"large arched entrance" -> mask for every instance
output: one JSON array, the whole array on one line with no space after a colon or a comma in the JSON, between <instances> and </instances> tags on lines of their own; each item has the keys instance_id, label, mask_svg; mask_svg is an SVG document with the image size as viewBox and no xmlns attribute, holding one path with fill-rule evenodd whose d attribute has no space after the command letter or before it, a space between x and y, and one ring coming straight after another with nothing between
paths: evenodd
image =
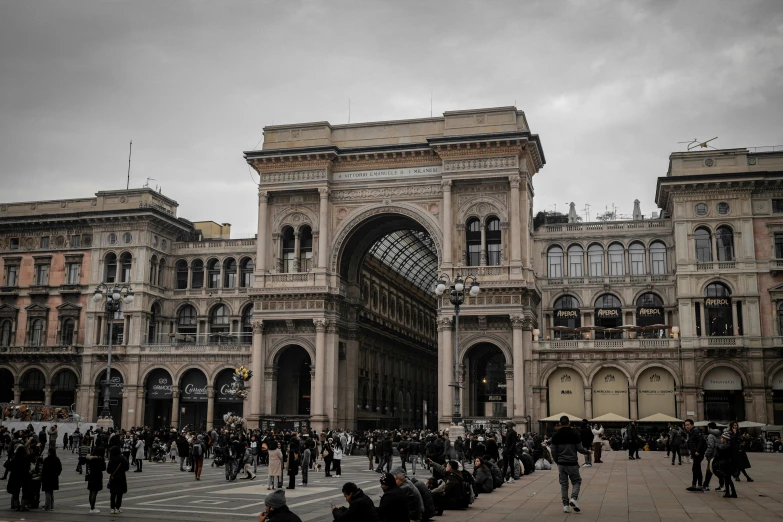
<instances>
[{"instance_id":1,"label":"large arched entrance","mask_svg":"<svg viewBox=\"0 0 783 522\"><path fill-rule=\"evenodd\" d=\"M292 345L283 349L278 359L277 404L277 415L311 415L311 367L312 363L309 355L305 349L299 346Z\"/></svg>"},{"instance_id":2,"label":"large arched entrance","mask_svg":"<svg viewBox=\"0 0 783 522\"><path fill-rule=\"evenodd\" d=\"M52 405L69 407L77 401L75 395L77 383L77 376L72 370L64 369L57 373L52 380L52 396L51 401Z\"/></svg>"},{"instance_id":3,"label":"large arched entrance","mask_svg":"<svg viewBox=\"0 0 783 522\"><path fill-rule=\"evenodd\" d=\"M606 367L601 369L594 375L592 383L592 395L593 417L599 417L611 413L630 419L629 382L627 376L620 369L613 367Z\"/></svg>"},{"instance_id":4,"label":"large arched entrance","mask_svg":"<svg viewBox=\"0 0 783 522\"><path fill-rule=\"evenodd\" d=\"M547 385L548 416L564 413L584 418L585 414L585 397L584 382L582 377L574 368L562 367L553 371L548 378Z\"/></svg>"},{"instance_id":5,"label":"large arched entrance","mask_svg":"<svg viewBox=\"0 0 783 522\"><path fill-rule=\"evenodd\" d=\"M206 375L200 369L194 368L185 372L180 378L179 386L180 404L181 411L180 416L180 427L191 426L193 429L202 430L206 429L208 395Z\"/></svg>"},{"instance_id":6,"label":"large arched entrance","mask_svg":"<svg viewBox=\"0 0 783 522\"><path fill-rule=\"evenodd\" d=\"M234 395L229 392L232 383L235 370L231 368L227 368L218 373L215 380L214 391L214 408L213 425L217 428L224 426L225 423L223 419L225 414L232 413L241 417L244 416L243 398L239 395Z\"/></svg>"},{"instance_id":7,"label":"large arched entrance","mask_svg":"<svg viewBox=\"0 0 783 522\"><path fill-rule=\"evenodd\" d=\"M724 366L717 366L709 371L705 376L703 381L704 397L704 416L708 420L728 422L734 420L741 421L745 420L745 404L742 379L739 373L732 368Z\"/></svg>"},{"instance_id":8,"label":"large arched entrance","mask_svg":"<svg viewBox=\"0 0 783 522\"><path fill-rule=\"evenodd\" d=\"M14 389L15 380L12 372L6 368L0 368L0 403L11 402L14 398Z\"/></svg>"},{"instance_id":9,"label":"large arched entrance","mask_svg":"<svg viewBox=\"0 0 783 522\"><path fill-rule=\"evenodd\" d=\"M44 375L39 369L30 369L21 376L20 383L21 392L20 401L23 404L44 404L45 400L45 393L44 389L46 384Z\"/></svg>"},{"instance_id":10,"label":"large arched entrance","mask_svg":"<svg viewBox=\"0 0 783 522\"><path fill-rule=\"evenodd\" d=\"M489 343L480 343L470 348L466 355L464 363L468 377L466 385L466 410L469 417L494 418L508 418L507 403L506 368L507 361L504 354L496 345Z\"/></svg>"},{"instance_id":11,"label":"large arched entrance","mask_svg":"<svg viewBox=\"0 0 783 522\"><path fill-rule=\"evenodd\" d=\"M173 400L173 378L167 370L159 368L152 371L147 377L145 384L145 398L144 425L149 426L154 429L170 426L171 424Z\"/></svg>"},{"instance_id":12,"label":"large arched entrance","mask_svg":"<svg viewBox=\"0 0 783 522\"><path fill-rule=\"evenodd\" d=\"M638 417L642 419L659 413L677 418L676 399L676 387L673 375L667 370L661 367L652 367L645 370L640 374L637 380L637 393Z\"/></svg>"}]
</instances>

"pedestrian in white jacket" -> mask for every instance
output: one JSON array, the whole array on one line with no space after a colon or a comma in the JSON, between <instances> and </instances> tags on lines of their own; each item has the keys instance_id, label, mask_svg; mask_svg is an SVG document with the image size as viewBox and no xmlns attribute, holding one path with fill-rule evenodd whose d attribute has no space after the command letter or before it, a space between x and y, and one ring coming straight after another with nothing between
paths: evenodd
<instances>
[{"instance_id":1,"label":"pedestrian in white jacket","mask_svg":"<svg viewBox=\"0 0 783 522\"><path fill-rule=\"evenodd\" d=\"M593 442L594 462L598 464L602 463L601 457L602 455L602 437L604 433L604 429L601 425L596 423L592 428L593 438Z\"/></svg>"}]
</instances>

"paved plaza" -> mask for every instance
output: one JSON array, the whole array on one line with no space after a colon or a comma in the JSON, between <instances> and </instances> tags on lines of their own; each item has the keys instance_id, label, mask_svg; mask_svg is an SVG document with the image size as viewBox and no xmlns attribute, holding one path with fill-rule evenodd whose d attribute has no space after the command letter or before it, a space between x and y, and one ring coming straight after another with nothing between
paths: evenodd
<instances>
[{"instance_id":1,"label":"paved plaza","mask_svg":"<svg viewBox=\"0 0 783 522\"><path fill-rule=\"evenodd\" d=\"M610 452L604 456L604 463L582 470L581 514L563 515L556 471L539 471L491 494L481 495L470 509L463 511L450 511L434 520L476 521L524 520L529 521L562 520L566 518L606 522L631 520L635 522L691 520L729 520L733 522L783 520L783 476L779 471L783 462L783 454L750 454L754 483L740 482L737 486L739 499L725 500L717 492L691 493L684 490L690 483L690 466L673 466L660 452L644 452L641 460L628 461L625 453ZM6 494L0 510L0 521L80 521L96 519L151 521L172 520L255 521L263 506L266 489L266 468L259 468L259 477L254 481L225 482L223 468L211 468L206 460L201 482L195 481L192 474L180 472L177 464L157 464L145 462L143 474L128 472L129 492L123 502L123 514L111 516L106 489L99 494L99 515L88 515L87 492L83 476L74 473L76 458L69 452L61 452L64 470L55 499L56 511L50 514L42 510L21 513L8 510L11 498ZM329 502L344 503L339 487L346 481L356 482L377 504L381 492L377 474L367 471L367 460L363 457L344 458L342 478L330 478L311 474L309 487L286 491L290 507L305 521L330 521ZM417 477L427 477L426 471L417 473Z\"/></svg>"}]
</instances>

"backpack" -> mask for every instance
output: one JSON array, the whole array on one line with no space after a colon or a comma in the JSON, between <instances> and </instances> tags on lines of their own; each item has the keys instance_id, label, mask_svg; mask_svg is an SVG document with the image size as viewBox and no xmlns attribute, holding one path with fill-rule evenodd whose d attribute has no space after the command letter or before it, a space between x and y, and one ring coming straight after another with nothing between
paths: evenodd
<instances>
[{"instance_id":1,"label":"backpack","mask_svg":"<svg viewBox=\"0 0 783 522\"><path fill-rule=\"evenodd\" d=\"M195 443L193 447L193 453L194 457L199 458L202 456L203 450L201 443Z\"/></svg>"},{"instance_id":2,"label":"backpack","mask_svg":"<svg viewBox=\"0 0 783 522\"><path fill-rule=\"evenodd\" d=\"M460 498L460 508L466 508L474 502L475 498L475 494L473 490L473 477L468 473L463 473L462 488L462 494Z\"/></svg>"}]
</instances>

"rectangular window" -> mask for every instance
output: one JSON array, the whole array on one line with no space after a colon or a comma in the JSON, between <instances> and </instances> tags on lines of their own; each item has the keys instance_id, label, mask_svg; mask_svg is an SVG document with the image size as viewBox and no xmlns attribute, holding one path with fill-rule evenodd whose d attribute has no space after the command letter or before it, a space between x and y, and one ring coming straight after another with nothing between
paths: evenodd
<instances>
[{"instance_id":1,"label":"rectangular window","mask_svg":"<svg viewBox=\"0 0 783 522\"><path fill-rule=\"evenodd\" d=\"M468 266L480 266L480 255L481 245L470 244L472 245L468 245Z\"/></svg>"},{"instance_id":2,"label":"rectangular window","mask_svg":"<svg viewBox=\"0 0 783 522\"><path fill-rule=\"evenodd\" d=\"M312 251L301 251L300 256L300 272L309 272L312 268Z\"/></svg>"},{"instance_id":3,"label":"rectangular window","mask_svg":"<svg viewBox=\"0 0 783 522\"><path fill-rule=\"evenodd\" d=\"M603 258L603 254L598 255L590 254L589 257L589 261L590 277L604 277Z\"/></svg>"},{"instance_id":4,"label":"rectangular window","mask_svg":"<svg viewBox=\"0 0 783 522\"><path fill-rule=\"evenodd\" d=\"M659 251L651 250L651 265L653 275L661 275L666 274L666 256L665 251Z\"/></svg>"},{"instance_id":5,"label":"rectangular window","mask_svg":"<svg viewBox=\"0 0 783 522\"><path fill-rule=\"evenodd\" d=\"M775 247L775 259L783 259L783 233L777 233L774 235Z\"/></svg>"},{"instance_id":6,"label":"rectangular window","mask_svg":"<svg viewBox=\"0 0 783 522\"><path fill-rule=\"evenodd\" d=\"M500 257L501 251L501 246L500 242L495 244L487 244L487 253L488 257L487 261L488 265L493 266L499 266L501 263Z\"/></svg>"},{"instance_id":7,"label":"rectangular window","mask_svg":"<svg viewBox=\"0 0 783 522\"><path fill-rule=\"evenodd\" d=\"M773 199L772 202L772 212L775 213L783 213L783 199Z\"/></svg>"},{"instance_id":8,"label":"rectangular window","mask_svg":"<svg viewBox=\"0 0 783 522\"><path fill-rule=\"evenodd\" d=\"M285 252L283 255L283 272L290 273L294 272L294 262L295 256L294 252Z\"/></svg>"},{"instance_id":9,"label":"rectangular window","mask_svg":"<svg viewBox=\"0 0 783 522\"><path fill-rule=\"evenodd\" d=\"M16 287L18 284L18 275L19 267L16 265L7 266L6 281L6 286L12 287Z\"/></svg>"},{"instance_id":10,"label":"rectangular window","mask_svg":"<svg viewBox=\"0 0 783 522\"><path fill-rule=\"evenodd\" d=\"M20 246L20 239L18 238L10 238L10 249L13 250L18 250Z\"/></svg>"},{"instance_id":11,"label":"rectangular window","mask_svg":"<svg viewBox=\"0 0 783 522\"><path fill-rule=\"evenodd\" d=\"M243 278L242 285L245 289L246 288L252 287L253 281L253 273L251 272L243 272L242 277ZM310 260L310 264L308 264L308 269L312 268L311 265L311 258Z\"/></svg>"},{"instance_id":12,"label":"rectangular window","mask_svg":"<svg viewBox=\"0 0 783 522\"><path fill-rule=\"evenodd\" d=\"M562 256L556 255L549 255L549 265L548 276L551 278L558 278L563 277L562 264Z\"/></svg>"},{"instance_id":13,"label":"rectangular window","mask_svg":"<svg viewBox=\"0 0 783 522\"><path fill-rule=\"evenodd\" d=\"M191 284L193 289L199 289L203 288L203 284L204 274L203 269L198 269L194 268L192 276L192 280Z\"/></svg>"},{"instance_id":14,"label":"rectangular window","mask_svg":"<svg viewBox=\"0 0 783 522\"><path fill-rule=\"evenodd\" d=\"M583 277L583 256L581 250L580 250L579 254L568 254L569 262L569 277Z\"/></svg>"},{"instance_id":15,"label":"rectangular window","mask_svg":"<svg viewBox=\"0 0 783 522\"><path fill-rule=\"evenodd\" d=\"M48 249L49 247L49 236L45 236L40 238L40 248L43 249Z\"/></svg>"},{"instance_id":16,"label":"rectangular window","mask_svg":"<svg viewBox=\"0 0 783 522\"><path fill-rule=\"evenodd\" d=\"M76 263L72 263L67 266L67 284L71 285L75 285L79 284L80 270L80 264Z\"/></svg>"},{"instance_id":17,"label":"rectangular window","mask_svg":"<svg viewBox=\"0 0 783 522\"><path fill-rule=\"evenodd\" d=\"M737 324L737 331L738 331L737 335L742 336L744 335L743 330L742 304L741 301L736 301Z\"/></svg>"},{"instance_id":18,"label":"rectangular window","mask_svg":"<svg viewBox=\"0 0 783 522\"><path fill-rule=\"evenodd\" d=\"M71 247L74 248L79 248L81 244L81 236L79 235L73 235L71 238Z\"/></svg>"},{"instance_id":19,"label":"rectangular window","mask_svg":"<svg viewBox=\"0 0 783 522\"><path fill-rule=\"evenodd\" d=\"M700 302L699 304L698 302L694 304L695 308L696 333L696 336L699 337L702 335L701 328L701 315Z\"/></svg>"},{"instance_id":20,"label":"rectangular window","mask_svg":"<svg viewBox=\"0 0 783 522\"><path fill-rule=\"evenodd\" d=\"M624 256L622 253L616 254L609 252L609 262L610 276L624 276Z\"/></svg>"},{"instance_id":21,"label":"rectangular window","mask_svg":"<svg viewBox=\"0 0 783 522\"><path fill-rule=\"evenodd\" d=\"M50 265L46 264L40 264L36 265L35 276L35 284L41 286L45 286L49 284L49 277Z\"/></svg>"},{"instance_id":22,"label":"rectangular window","mask_svg":"<svg viewBox=\"0 0 783 522\"><path fill-rule=\"evenodd\" d=\"M236 286L236 280L237 274L234 272L230 272L232 273L227 273L225 279L225 288L235 288Z\"/></svg>"}]
</instances>

